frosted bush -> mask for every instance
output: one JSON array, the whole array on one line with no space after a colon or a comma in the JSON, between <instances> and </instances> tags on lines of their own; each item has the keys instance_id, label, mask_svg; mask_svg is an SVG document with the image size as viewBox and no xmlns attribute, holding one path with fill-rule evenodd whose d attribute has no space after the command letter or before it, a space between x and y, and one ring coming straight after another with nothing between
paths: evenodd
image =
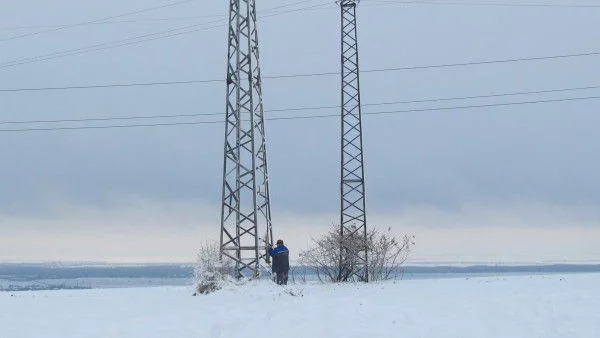
<instances>
[{"instance_id":1,"label":"frosted bush","mask_svg":"<svg viewBox=\"0 0 600 338\"><path fill-rule=\"evenodd\" d=\"M337 282L362 281L362 276L356 276L361 268L365 268L358 257L358 253L367 251L368 259L368 277L370 281L386 280L395 278L401 269L415 243L414 236L405 235L399 236L393 234L390 227L383 231L373 228L368 231L366 241L364 237L359 235L353 236L341 236L339 226L333 225L328 232L314 239L312 247L306 250L301 251L299 255L301 264L304 271L309 270L313 272L320 281Z\"/></svg>"},{"instance_id":2,"label":"frosted bush","mask_svg":"<svg viewBox=\"0 0 600 338\"><path fill-rule=\"evenodd\" d=\"M226 285L235 282L232 276L233 264L231 260L226 257L221 258L219 245L215 243L208 243L203 245L202 245L198 252L197 261L194 272L194 277L196 288L196 293L193 295L206 294L214 292L221 289Z\"/></svg>"}]
</instances>

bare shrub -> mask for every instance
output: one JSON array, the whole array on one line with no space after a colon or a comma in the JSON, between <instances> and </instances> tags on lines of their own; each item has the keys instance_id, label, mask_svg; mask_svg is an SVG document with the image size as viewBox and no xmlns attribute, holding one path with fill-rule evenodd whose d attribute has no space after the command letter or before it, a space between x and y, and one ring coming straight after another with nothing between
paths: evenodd
<instances>
[{"instance_id":1,"label":"bare shrub","mask_svg":"<svg viewBox=\"0 0 600 338\"><path fill-rule=\"evenodd\" d=\"M336 282L359 281L363 280L356 274L364 266L358 257L358 253L366 250L368 257L368 278L372 281L385 280L397 277L402 265L406 260L414 243L414 236L405 235L399 238L392 233L390 228L384 231L374 228L368 231L366 243L361 234L353 233L349 236L341 236L339 226L334 225L322 236L312 240L314 245L307 250L300 252L300 263L304 269L311 270L321 282Z\"/></svg>"},{"instance_id":2,"label":"bare shrub","mask_svg":"<svg viewBox=\"0 0 600 338\"><path fill-rule=\"evenodd\" d=\"M234 267L233 262L225 256L221 260L219 243L206 243L200 247L197 257L197 261L194 272L194 279L196 287L196 293L193 295L202 294L208 294L217 291L227 284L233 282L232 271L233 273Z\"/></svg>"},{"instance_id":3,"label":"bare shrub","mask_svg":"<svg viewBox=\"0 0 600 338\"><path fill-rule=\"evenodd\" d=\"M312 239L313 245L311 248L299 252L299 262L304 269L312 271L321 282L326 281L337 282L344 281L343 276L343 268L341 250L342 238L338 229L334 226L326 233L320 237Z\"/></svg>"},{"instance_id":4,"label":"bare shrub","mask_svg":"<svg viewBox=\"0 0 600 338\"><path fill-rule=\"evenodd\" d=\"M369 281L389 280L397 277L402 270L402 266L408 257L412 248L415 244L415 239L414 235L410 235L397 236L392 233L390 226L384 231L374 229L369 232L367 237L368 245L368 253L369 257L368 262Z\"/></svg>"}]
</instances>

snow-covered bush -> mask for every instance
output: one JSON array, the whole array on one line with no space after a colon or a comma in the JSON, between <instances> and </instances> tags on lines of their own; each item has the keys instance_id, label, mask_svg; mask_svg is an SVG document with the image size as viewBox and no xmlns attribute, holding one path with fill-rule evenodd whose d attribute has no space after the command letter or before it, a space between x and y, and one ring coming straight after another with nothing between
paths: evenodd
<instances>
[{"instance_id":1,"label":"snow-covered bush","mask_svg":"<svg viewBox=\"0 0 600 338\"><path fill-rule=\"evenodd\" d=\"M221 257L219 243L207 243L202 245L198 252L197 261L194 272L194 277L196 288L196 294L206 294L214 292L222 288L227 284L234 282L232 275L232 272L234 268L233 262L226 257Z\"/></svg>"},{"instance_id":2,"label":"snow-covered bush","mask_svg":"<svg viewBox=\"0 0 600 338\"><path fill-rule=\"evenodd\" d=\"M311 270L320 281L338 282L357 281L364 279L357 276L357 272L364 267L360 260L358 253L366 250L368 257L368 275L370 281L384 280L394 278L401 271L401 267L407 258L411 248L414 244L414 236L405 235L399 238L392 233L389 227L385 232L374 228L368 231L366 243L363 236L358 235L352 236L341 236L339 226L333 226L322 236L313 240L313 246L307 250L300 252L300 263L304 269Z\"/></svg>"}]
</instances>

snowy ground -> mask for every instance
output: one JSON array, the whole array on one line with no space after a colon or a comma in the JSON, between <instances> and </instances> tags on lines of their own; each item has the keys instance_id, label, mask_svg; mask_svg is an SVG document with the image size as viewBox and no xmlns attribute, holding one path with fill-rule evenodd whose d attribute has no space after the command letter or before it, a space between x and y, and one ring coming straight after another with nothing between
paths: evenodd
<instances>
[{"instance_id":1,"label":"snowy ground","mask_svg":"<svg viewBox=\"0 0 600 338\"><path fill-rule=\"evenodd\" d=\"M0 293L0 337L14 338L27 337L61 338L74 337L129 337L133 338L176 337L261 337L273 336L289 338L346 337L484 338L553 337L600 338L600 274L567 274L563 275L416 280L364 285L295 285L282 288L265 281L254 282L238 288L230 288L208 296L191 297L189 287L173 287ZM294 297L288 293L303 294Z\"/></svg>"}]
</instances>

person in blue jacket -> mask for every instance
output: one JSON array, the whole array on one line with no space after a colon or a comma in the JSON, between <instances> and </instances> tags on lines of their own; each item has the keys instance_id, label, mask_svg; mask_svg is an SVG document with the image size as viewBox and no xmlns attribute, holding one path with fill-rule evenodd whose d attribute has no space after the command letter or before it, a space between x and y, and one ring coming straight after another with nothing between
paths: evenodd
<instances>
[{"instance_id":1,"label":"person in blue jacket","mask_svg":"<svg viewBox=\"0 0 600 338\"><path fill-rule=\"evenodd\" d=\"M276 243L277 246L274 248L270 247L268 251L269 255L273 258L272 263L272 270L276 275L276 281L278 285L287 285L289 268L289 252L288 248L284 245L283 240L279 239Z\"/></svg>"}]
</instances>

